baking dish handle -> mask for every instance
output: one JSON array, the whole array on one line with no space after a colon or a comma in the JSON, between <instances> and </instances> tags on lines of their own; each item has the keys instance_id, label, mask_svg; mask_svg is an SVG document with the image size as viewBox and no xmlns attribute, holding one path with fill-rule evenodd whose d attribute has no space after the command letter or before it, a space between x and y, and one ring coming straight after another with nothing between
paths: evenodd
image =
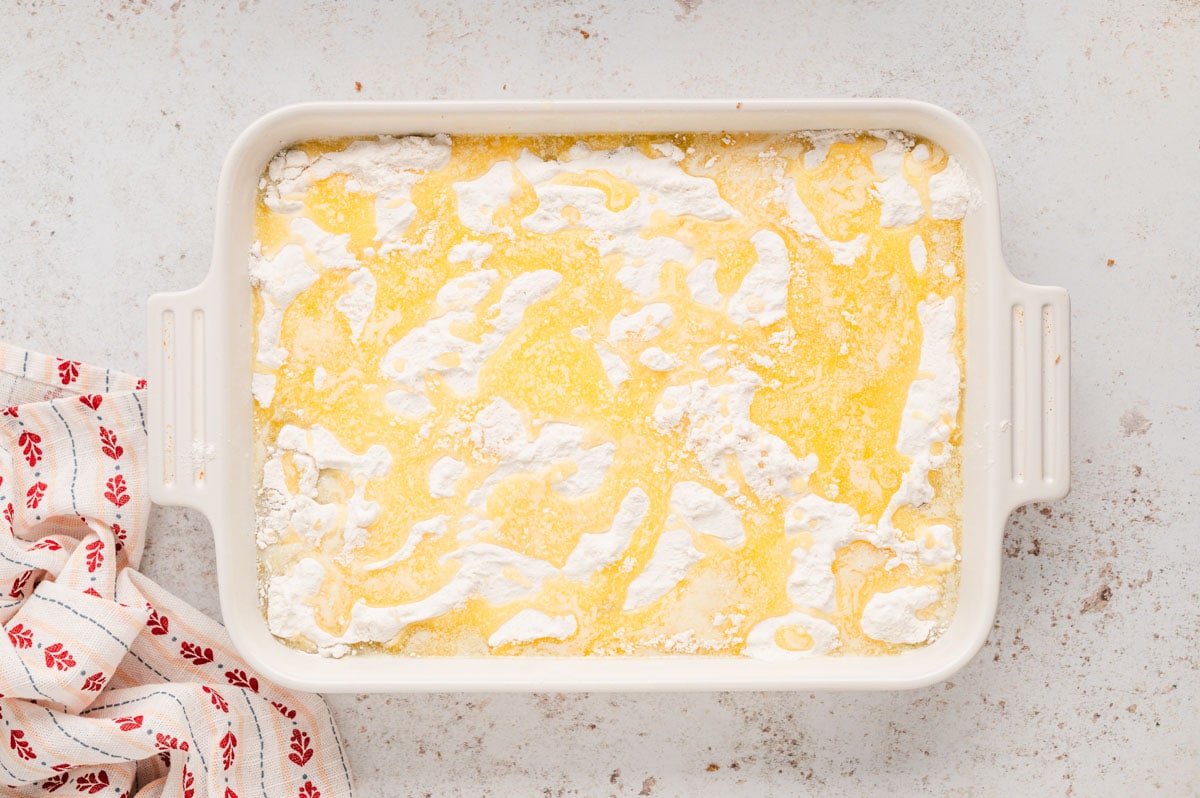
<instances>
[{"instance_id":1,"label":"baking dish handle","mask_svg":"<svg viewBox=\"0 0 1200 798\"><path fill-rule=\"evenodd\" d=\"M150 477L149 491L152 501L161 505L176 505L201 509L215 468L219 467L209 436L216 428L208 414L217 403L209 395L211 377L219 366L211 361L218 351L215 341L216 330L208 309L215 307L211 302L211 290L208 281L189 291L152 295L148 303L149 356L148 361L149 380L148 425Z\"/></svg>"},{"instance_id":2,"label":"baking dish handle","mask_svg":"<svg viewBox=\"0 0 1200 798\"><path fill-rule=\"evenodd\" d=\"M1000 434L998 463L1002 480L1006 483L1010 509L1031 502L1061 499L1069 492L1070 469L1069 449L1070 393L1070 308L1068 293L1062 288L1030 285L1013 279L1010 286L1007 323L1000 326L1009 333L1001 347L1011 370L1011 389L1006 401L997 402L1000 417L993 422Z\"/></svg>"}]
</instances>

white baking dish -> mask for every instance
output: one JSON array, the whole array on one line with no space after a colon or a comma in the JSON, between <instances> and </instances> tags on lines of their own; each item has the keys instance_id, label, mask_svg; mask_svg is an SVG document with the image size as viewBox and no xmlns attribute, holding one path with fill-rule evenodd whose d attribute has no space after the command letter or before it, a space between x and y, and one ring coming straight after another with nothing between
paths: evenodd
<instances>
[{"instance_id":1,"label":"white baking dish","mask_svg":"<svg viewBox=\"0 0 1200 798\"><path fill-rule=\"evenodd\" d=\"M323 691L552 690L884 689L921 686L948 677L978 652L993 622L998 595L1003 530L1007 515L1019 504L1064 497L1069 483L1069 306L1065 290L1027 285L1014 279L1002 260L997 194L991 162L976 134L955 115L928 104L894 100L811 101L529 102L308 104L281 109L255 122L234 144L221 173L213 263L205 282L188 292L155 295L149 301L151 497L158 503L189 506L206 514L214 530L223 619L237 648L262 674L286 686ZM932 645L889 657L818 657L788 664L719 657L562 658L510 657L436 659L373 655L329 659L289 648L270 634L259 609L252 448L252 297L246 256L252 241L256 191L265 163L283 147L307 138L441 132L455 134L713 131L777 131L844 129L900 129L935 141L959 159L981 195L963 222L967 288L961 592L954 621Z\"/></svg>"}]
</instances>

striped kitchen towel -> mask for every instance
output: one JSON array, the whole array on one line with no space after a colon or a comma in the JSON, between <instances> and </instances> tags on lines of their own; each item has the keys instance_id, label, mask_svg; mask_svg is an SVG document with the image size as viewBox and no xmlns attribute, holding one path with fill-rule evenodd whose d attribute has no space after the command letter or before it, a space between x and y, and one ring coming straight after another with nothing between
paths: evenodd
<instances>
[{"instance_id":1,"label":"striped kitchen towel","mask_svg":"<svg viewBox=\"0 0 1200 798\"><path fill-rule=\"evenodd\" d=\"M3 795L25 796L49 794L111 796L340 798L352 794L351 776L329 711L319 696L286 692L258 677L234 652L222 626L177 599L138 572L150 508L146 487L147 447L145 381L72 361L46 357L0 343L0 620L6 633L0 636L0 784Z\"/></svg>"}]
</instances>

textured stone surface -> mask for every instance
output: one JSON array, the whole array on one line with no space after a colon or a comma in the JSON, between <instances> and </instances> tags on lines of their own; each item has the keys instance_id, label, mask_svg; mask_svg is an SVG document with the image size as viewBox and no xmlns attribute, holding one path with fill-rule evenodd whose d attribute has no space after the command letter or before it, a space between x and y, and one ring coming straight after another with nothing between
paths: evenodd
<instances>
[{"instance_id":1,"label":"textured stone surface","mask_svg":"<svg viewBox=\"0 0 1200 798\"><path fill-rule=\"evenodd\" d=\"M1192 794L1200 780L1200 543L1192 513L1199 504L1200 253L1195 234L1200 165L1200 6L1191 1L961 4L840 2L803 15L788 2L429 2L402 4L246 2L215 12L202 3L126 1L99 12L86 3L6 3L0 14L0 273L0 336L20 345L138 372L145 371L144 306L149 293L194 286L208 269L218 168L235 134L268 109L299 100L590 97L901 96L930 100L960 113L983 137L998 168L1007 260L1018 277L1070 288L1074 305L1074 494L1062 503L1017 512L1007 529L1000 612L985 650L949 683L906 693L820 694L345 696L332 698L364 796L808 794L1061 795ZM218 614L212 545L202 518L167 508L157 514L145 570L211 614Z\"/></svg>"}]
</instances>

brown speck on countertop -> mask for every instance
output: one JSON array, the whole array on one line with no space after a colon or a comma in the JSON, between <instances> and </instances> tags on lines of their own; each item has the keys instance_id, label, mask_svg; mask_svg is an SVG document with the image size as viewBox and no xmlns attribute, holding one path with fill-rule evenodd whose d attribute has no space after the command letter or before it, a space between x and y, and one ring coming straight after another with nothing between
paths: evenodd
<instances>
[{"instance_id":1,"label":"brown speck on countertop","mask_svg":"<svg viewBox=\"0 0 1200 798\"><path fill-rule=\"evenodd\" d=\"M1111 258L1107 259L1106 264L1109 268L1115 265L1115 260Z\"/></svg>"},{"instance_id":2,"label":"brown speck on countertop","mask_svg":"<svg viewBox=\"0 0 1200 798\"><path fill-rule=\"evenodd\" d=\"M609 780L611 784L616 784L620 777L620 769L615 769L611 774Z\"/></svg>"},{"instance_id":3,"label":"brown speck on countertop","mask_svg":"<svg viewBox=\"0 0 1200 798\"><path fill-rule=\"evenodd\" d=\"M1132 408L1124 413L1119 420L1125 437L1129 437L1133 435L1145 435L1153 423L1137 408Z\"/></svg>"},{"instance_id":4,"label":"brown speck on countertop","mask_svg":"<svg viewBox=\"0 0 1200 798\"><path fill-rule=\"evenodd\" d=\"M706 772L715 772L720 770L720 765L716 763L711 763L706 767Z\"/></svg>"},{"instance_id":5,"label":"brown speck on countertop","mask_svg":"<svg viewBox=\"0 0 1200 798\"><path fill-rule=\"evenodd\" d=\"M740 100L738 103L737 101L735 108L737 109L741 109L743 104Z\"/></svg>"},{"instance_id":6,"label":"brown speck on countertop","mask_svg":"<svg viewBox=\"0 0 1200 798\"><path fill-rule=\"evenodd\" d=\"M680 9L680 13L676 14L676 20L681 22L687 20L695 14L701 5L701 0L675 0Z\"/></svg>"},{"instance_id":7,"label":"brown speck on countertop","mask_svg":"<svg viewBox=\"0 0 1200 798\"><path fill-rule=\"evenodd\" d=\"M355 85L355 88L356 92L361 92L363 87L363 85L360 81L356 81L354 85Z\"/></svg>"},{"instance_id":8,"label":"brown speck on countertop","mask_svg":"<svg viewBox=\"0 0 1200 798\"><path fill-rule=\"evenodd\" d=\"M1113 593L1112 587L1106 584L1100 587L1094 594L1084 601L1081 611L1083 613L1095 612L1100 611L1106 608L1112 597Z\"/></svg>"},{"instance_id":9,"label":"brown speck on countertop","mask_svg":"<svg viewBox=\"0 0 1200 798\"><path fill-rule=\"evenodd\" d=\"M587 39L591 37L590 36L589 32L581 28L579 32L583 39Z\"/></svg>"},{"instance_id":10,"label":"brown speck on countertop","mask_svg":"<svg viewBox=\"0 0 1200 798\"><path fill-rule=\"evenodd\" d=\"M655 777L651 776L646 778L643 782L642 787L638 795L641 796L650 796L657 781Z\"/></svg>"},{"instance_id":11,"label":"brown speck on countertop","mask_svg":"<svg viewBox=\"0 0 1200 798\"><path fill-rule=\"evenodd\" d=\"M1031 547L1028 551L1028 553L1034 556L1040 556L1041 550L1040 542L1037 538L1033 538Z\"/></svg>"}]
</instances>

